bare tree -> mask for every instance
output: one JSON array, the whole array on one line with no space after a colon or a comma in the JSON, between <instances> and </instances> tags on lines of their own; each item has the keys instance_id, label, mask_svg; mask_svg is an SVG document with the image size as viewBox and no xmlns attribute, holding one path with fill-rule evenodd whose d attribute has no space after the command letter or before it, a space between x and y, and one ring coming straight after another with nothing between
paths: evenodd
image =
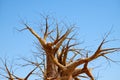
<instances>
[{"instance_id":1,"label":"bare tree","mask_svg":"<svg viewBox=\"0 0 120 80\"><path fill-rule=\"evenodd\" d=\"M77 45L80 45L74 41L75 39L75 35L77 34L73 34L75 25L74 27L74 25L71 26L70 24L69 28L66 29L66 31L61 30L59 24L56 22L54 22L54 25L49 23L50 22L48 17L44 17L45 22L44 27L46 27L42 30L43 36L41 36L32 29L31 27L24 23L25 27L24 29L20 30L21 31L25 30L29 30L32 35L34 35L37 39L39 41L40 47L37 48L41 48L43 51L42 56L43 54L44 58L42 58L44 60L45 64L41 64L36 61L32 61L25 59L24 60L33 65L36 66L24 79L21 79L12 74L8 69L6 65L6 63L4 63L4 65L7 71L7 74L10 75L6 77L9 79L10 77L10 80L14 80L15 78L19 80L27 80L30 75L32 75L32 74L36 68L39 68L39 72L40 70L43 74L43 79L46 80L80 80L83 78L88 78L91 80L95 80L93 75L92 72L92 68L89 68L88 66L90 62L97 59L98 58L103 57L108 60L110 61L114 61L108 57L107 58L107 54L108 54L120 51L120 48L114 48L116 47L110 48L103 48L102 46L109 42L111 42L106 38L108 37L110 33L106 34L102 41L101 42L98 46L97 50L93 53L90 55L87 54L90 52L86 51L85 50L85 49L76 48ZM39 55L35 56L41 58L41 56L42 55ZM55 26L52 30L50 26ZM82 76L82 74L86 74L86 76ZM41 65L44 65L44 68L41 67ZM64 28L67 26L64 24L65 27L62 28ZM71 54L73 56L68 56ZM79 55L79 59L78 57L75 57ZM82 65L82 69L81 67L78 67ZM40 76L39 73L38 75ZM40 52L39 54L41 54ZM83 51L84 50L84 53Z\"/></svg>"}]
</instances>

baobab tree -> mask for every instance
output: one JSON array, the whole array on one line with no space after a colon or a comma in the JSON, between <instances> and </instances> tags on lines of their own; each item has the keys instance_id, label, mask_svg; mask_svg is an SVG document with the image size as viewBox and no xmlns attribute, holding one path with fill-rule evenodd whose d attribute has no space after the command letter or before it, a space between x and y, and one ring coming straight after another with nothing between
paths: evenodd
<instances>
[{"instance_id":1,"label":"baobab tree","mask_svg":"<svg viewBox=\"0 0 120 80\"><path fill-rule=\"evenodd\" d=\"M64 26L63 28L66 28L66 30L63 31L63 29L61 31L60 27L61 27L57 22L50 24L49 18L48 17L44 17L44 22L45 20L44 26L43 24L44 30L43 28L40 35L31 27L28 24L24 23L25 28L19 31L27 30L37 39L39 44L40 44L40 47L37 48L41 48L43 50L43 54L42 51L39 54L42 54L44 57L42 61L44 60L44 64L43 64L25 59L24 60L30 63L36 67L31 71L28 74L26 78L22 79L12 74L8 69L6 65L6 62L4 65L8 75L10 75L6 77L10 80L18 79L19 80L27 80L30 75L33 75L33 72L35 73L37 72L34 72L37 69L43 73L43 79L46 80L80 80L85 77L91 80L95 80L95 79L92 73L92 68L88 68L90 67L88 66L92 61L97 59L98 58L104 57L106 59L112 61L112 59L108 57L107 58L107 53L108 54L120 51L120 48L112 47L114 48L103 48L103 44L104 45L109 42L111 41L106 39L108 37L110 33L106 34L99 45L98 44L98 48L93 52L95 53L89 54L89 51L76 47L76 46L80 45L73 40L75 40L75 35L77 35L73 33L75 28L75 26L73 25L71 25L67 28L65 26L67 25L63 24L62 26ZM44 69L40 66L43 65L44 65ZM81 76L82 74L86 74L85 76ZM37 57L41 57L42 56L38 55ZM52 28L50 28L54 26L56 27ZM79 57L76 56L80 55L79 56ZM83 67L78 67L81 66ZM41 35L42 34L44 35Z\"/></svg>"}]
</instances>

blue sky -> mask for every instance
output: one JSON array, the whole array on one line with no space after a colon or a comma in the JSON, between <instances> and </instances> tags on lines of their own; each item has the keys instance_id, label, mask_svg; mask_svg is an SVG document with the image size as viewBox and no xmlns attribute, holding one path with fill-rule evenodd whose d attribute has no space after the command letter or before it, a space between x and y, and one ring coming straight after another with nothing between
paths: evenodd
<instances>
[{"instance_id":1,"label":"blue sky","mask_svg":"<svg viewBox=\"0 0 120 80\"><path fill-rule=\"evenodd\" d=\"M0 0L0 57L2 57L6 55L10 57L8 58L13 58L19 56L28 56L32 54L32 52L30 51L34 50L34 45L33 43L36 39L27 31L20 32L16 31L16 27L18 29L24 28L25 27L21 24L21 20L23 20L25 21L29 24L38 24L40 19L40 13L51 14L49 15L55 16L58 20L61 19L65 19L72 23L76 23L79 28L79 31L81 39L85 41L84 45L87 46L89 46L89 50L90 49L96 48L91 46L96 46L97 43L98 45L100 41L106 32L108 32L113 26L112 33L110 36L110 39L120 39L120 0ZM101 75L100 73L101 78L98 79L100 80L116 80L120 78L120 76L117 74L120 74L120 65L114 64L112 62L111 67L106 68L102 70L101 71ZM120 47L120 41L118 41L109 45L112 46ZM118 54L117 56L113 55L115 56L110 56L115 59L120 60ZM37 29L37 27L33 27L36 29Z\"/></svg>"}]
</instances>

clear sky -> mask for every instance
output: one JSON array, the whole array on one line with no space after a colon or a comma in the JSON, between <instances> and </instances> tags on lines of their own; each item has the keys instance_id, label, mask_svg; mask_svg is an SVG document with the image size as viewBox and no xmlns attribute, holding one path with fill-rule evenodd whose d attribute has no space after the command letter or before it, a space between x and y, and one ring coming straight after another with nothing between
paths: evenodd
<instances>
[{"instance_id":1,"label":"clear sky","mask_svg":"<svg viewBox=\"0 0 120 80\"><path fill-rule=\"evenodd\" d=\"M78 27L81 39L86 41L85 42L84 45L89 46L89 49L92 49L97 43L98 45L100 41L106 32L107 32L113 27L112 33L110 36L111 39L120 39L120 0L0 0L0 57L2 57L6 55L9 56L10 59L14 58L18 56L28 56L32 54L32 51L34 51L34 45L33 43L36 39L27 31L20 32L16 31L16 27L18 29L24 28L24 27L21 23L21 19L29 23L27 24L38 24L40 19L40 13L42 13L49 14L54 16L58 19L65 19L69 21L69 22L76 23ZM119 77L120 71L120 65L119 65L112 63L111 62L111 66L106 68L103 68L103 70L99 69L97 70L100 70L99 76L99 80L116 80L120 79L120 75ZM109 46L113 46L120 47L120 41L115 42L117 43L113 43ZM117 56L110 56L111 58L119 60L120 55L117 54ZM37 27L33 27L36 29L37 29Z\"/></svg>"}]
</instances>

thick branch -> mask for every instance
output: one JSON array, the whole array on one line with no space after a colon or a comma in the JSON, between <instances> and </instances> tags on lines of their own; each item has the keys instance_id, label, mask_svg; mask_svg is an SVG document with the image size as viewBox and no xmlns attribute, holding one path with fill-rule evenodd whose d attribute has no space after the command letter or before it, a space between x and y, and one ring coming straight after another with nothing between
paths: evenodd
<instances>
[{"instance_id":1,"label":"thick branch","mask_svg":"<svg viewBox=\"0 0 120 80\"><path fill-rule=\"evenodd\" d=\"M63 47L64 52L62 53L63 55L63 65L66 65L66 61L68 52L69 52L71 47L75 46L77 44L71 44L70 46L70 41L73 39L74 35L70 38L69 37L69 41L68 39L66 46L65 44L65 47Z\"/></svg>"},{"instance_id":2,"label":"thick branch","mask_svg":"<svg viewBox=\"0 0 120 80\"><path fill-rule=\"evenodd\" d=\"M72 28L70 29L68 29L64 35L57 40L54 41L54 45L56 45L56 49L57 49L61 46L63 42L67 37L72 30Z\"/></svg>"},{"instance_id":3,"label":"thick branch","mask_svg":"<svg viewBox=\"0 0 120 80\"><path fill-rule=\"evenodd\" d=\"M29 26L25 24L26 28L37 38L43 47L44 47L44 46L46 42L46 41L41 38L32 28L28 27Z\"/></svg>"},{"instance_id":4,"label":"thick branch","mask_svg":"<svg viewBox=\"0 0 120 80\"><path fill-rule=\"evenodd\" d=\"M30 71L28 75L23 79L25 80L29 80L27 79L31 76L29 75L33 75L31 74L38 68L36 67L31 71Z\"/></svg>"},{"instance_id":5,"label":"thick branch","mask_svg":"<svg viewBox=\"0 0 120 80\"><path fill-rule=\"evenodd\" d=\"M6 72L7 72L7 75L9 76L6 76L2 74L0 74L1 75L6 78L11 79L9 80L14 80L14 78L12 74L8 68L7 63L5 58L5 61L3 61L0 57L0 59L2 62L5 68L4 70L4 68L0 68L1 69Z\"/></svg>"},{"instance_id":6,"label":"thick branch","mask_svg":"<svg viewBox=\"0 0 120 80\"><path fill-rule=\"evenodd\" d=\"M65 66L64 66L58 62L58 61L52 54L51 57L53 61L61 70L65 70L66 69Z\"/></svg>"},{"instance_id":7,"label":"thick branch","mask_svg":"<svg viewBox=\"0 0 120 80\"><path fill-rule=\"evenodd\" d=\"M13 80L14 79L11 73L8 68L6 63L5 62L5 67L10 79Z\"/></svg>"},{"instance_id":8,"label":"thick branch","mask_svg":"<svg viewBox=\"0 0 120 80\"><path fill-rule=\"evenodd\" d=\"M48 21L46 17L46 26L44 36L45 41L48 35Z\"/></svg>"},{"instance_id":9,"label":"thick branch","mask_svg":"<svg viewBox=\"0 0 120 80\"><path fill-rule=\"evenodd\" d=\"M57 32L56 40L58 40L60 36L59 27L58 29L58 24L56 24L56 34Z\"/></svg>"},{"instance_id":10,"label":"thick branch","mask_svg":"<svg viewBox=\"0 0 120 80\"><path fill-rule=\"evenodd\" d=\"M73 77L79 76L78 75L83 73L83 69L78 68L80 69L75 69L73 73L72 74Z\"/></svg>"},{"instance_id":11,"label":"thick branch","mask_svg":"<svg viewBox=\"0 0 120 80\"><path fill-rule=\"evenodd\" d=\"M87 61L84 65L83 71L85 71L83 72L87 74L87 76L88 76L92 79L90 80L94 80L94 77L92 76L91 69L89 69L87 68L88 64L88 63Z\"/></svg>"}]
</instances>

